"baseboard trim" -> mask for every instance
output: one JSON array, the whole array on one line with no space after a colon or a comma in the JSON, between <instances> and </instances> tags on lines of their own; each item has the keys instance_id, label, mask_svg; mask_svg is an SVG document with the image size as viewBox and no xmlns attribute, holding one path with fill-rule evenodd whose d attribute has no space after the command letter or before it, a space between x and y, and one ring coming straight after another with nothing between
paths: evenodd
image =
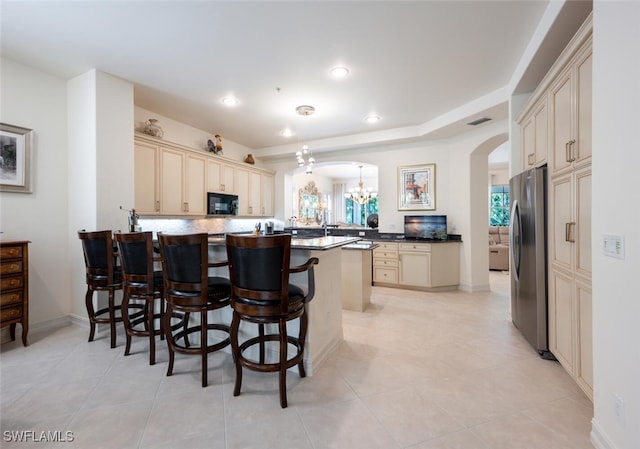
<instances>
[{"instance_id":1,"label":"baseboard trim","mask_svg":"<svg viewBox=\"0 0 640 449\"><path fill-rule=\"evenodd\" d=\"M590 438L592 443L596 449L617 449L613 442L607 437L606 433L602 431L601 427L598 424L594 417L592 420L592 429L590 434Z\"/></svg>"},{"instance_id":2,"label":"baseboard trim","mask_svg":"<svg viewBox=\"0 0 640 449\"><path fill-rule=\"evenodd\" d=\"M38 323L29 325L27 340L29 340L29 335L53 331L67 326L73 323L72 316L64 316L56 319L48 320ZM4 328L3 327L0 336L0 342L3 344L11 342L9 328L8 326ZM21 328L17 326L16 333L16 341L21 333ZM88 326L88 320L87 322L87 328Z\"/></svg>"}]
</instances>

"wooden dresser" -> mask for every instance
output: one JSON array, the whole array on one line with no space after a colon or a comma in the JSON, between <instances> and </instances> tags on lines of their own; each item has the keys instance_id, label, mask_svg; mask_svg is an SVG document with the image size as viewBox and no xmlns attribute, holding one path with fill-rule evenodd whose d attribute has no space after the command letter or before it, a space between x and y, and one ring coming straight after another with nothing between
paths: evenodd
<instances>
[{"instance_id":1,"label":"wooden dresser","mask_svg":"<svg viewBox=\"0 0 640 449\"><path fill-rule=\"evenodd\" d=\"M27 347L28 319L28 248L29 241L1 241L0 246L0 327L10 326L10 333L11 341L15 340L16 323L20 323L22 327L22 344Z\"/></svg>"}]
</instances>

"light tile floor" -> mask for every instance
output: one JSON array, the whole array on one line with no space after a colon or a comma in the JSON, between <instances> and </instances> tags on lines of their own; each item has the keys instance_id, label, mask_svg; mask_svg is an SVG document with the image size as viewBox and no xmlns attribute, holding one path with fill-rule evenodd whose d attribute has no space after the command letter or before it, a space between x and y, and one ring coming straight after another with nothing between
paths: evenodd
<instances>
[{"instance_id":1,"label":"light tile floor","mask_svg":"<svg viewBox=\"0 0 640 449\"><path fill-rule=\"evenodd\" d=\"M245 372L241 397L232 397L234 370L229 353L210 354L209 387L201 389L198 357L177 356L173 377L166 377L167 355L162 341L158 346L157 365L149 366L145 339L134 339L133 355L123 357L123 334L118 335L118 347L110 350L106 330L102 329L96 342L87 343L88 329L71 326L48 333L30 335L31 346L24 349L18 341L1 346L1 448L37 448L66 447L93 448L326 449L394 449L592 449L589 439L592 405L557 362L542 360L511 324L507 273L491 272L492 292L472 293L459 292L429 293L374 287L371 306L363 313L344 311L344 342L312 377L300 379L295 371L288 375L289 408L282 410L279 406L276 375ZM73 432L73 443L44 441L41 431ZM36 434L26 443L11 442L7 431L32 430Z\"/></svg>"}]
</instances>

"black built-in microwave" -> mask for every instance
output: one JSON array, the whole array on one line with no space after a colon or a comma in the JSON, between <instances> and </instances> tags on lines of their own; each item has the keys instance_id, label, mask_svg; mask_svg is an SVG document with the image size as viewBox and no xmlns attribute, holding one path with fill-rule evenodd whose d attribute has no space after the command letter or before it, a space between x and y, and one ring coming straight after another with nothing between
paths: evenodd
<instances>
[{"instance_id":1,"label":"black built-in microwave","mask_svg":"<svg viewBox=\"0 0 640 449\"><path fill-rule=\"evenodd\" d=\"M238 195L233 195L209 192L207 195L207 215L238 215Z\"/></svg>"}]
</instances>

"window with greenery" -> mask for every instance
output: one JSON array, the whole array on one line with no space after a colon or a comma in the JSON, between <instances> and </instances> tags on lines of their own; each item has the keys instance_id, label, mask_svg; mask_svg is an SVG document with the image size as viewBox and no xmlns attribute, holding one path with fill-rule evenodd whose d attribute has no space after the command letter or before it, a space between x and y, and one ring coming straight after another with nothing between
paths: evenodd
<instances>
[{"instance_id":1,"label":"window with greenery","mask_svg":"<svg viewBox=\"0 0 640 449\"><path fill-rule=\"evenodd\" d=\"M491 185L490 202L490 208L489 212L490 224L492 226L508 226L510 218L510 204L509 185Z\"/></svg>"},{"instance_id":2,"label":"window with greenery","mask_svg":"<svg viewBox=\"0 0 640 449\"><path fill-rule=\"evenodd\" d=\"M350 199L346 199L346 220L347 224L366 226L366 219L369 214L378 214L378 197L375 197L364 205L359 204Z\"/></svg>"}]
</instances>

